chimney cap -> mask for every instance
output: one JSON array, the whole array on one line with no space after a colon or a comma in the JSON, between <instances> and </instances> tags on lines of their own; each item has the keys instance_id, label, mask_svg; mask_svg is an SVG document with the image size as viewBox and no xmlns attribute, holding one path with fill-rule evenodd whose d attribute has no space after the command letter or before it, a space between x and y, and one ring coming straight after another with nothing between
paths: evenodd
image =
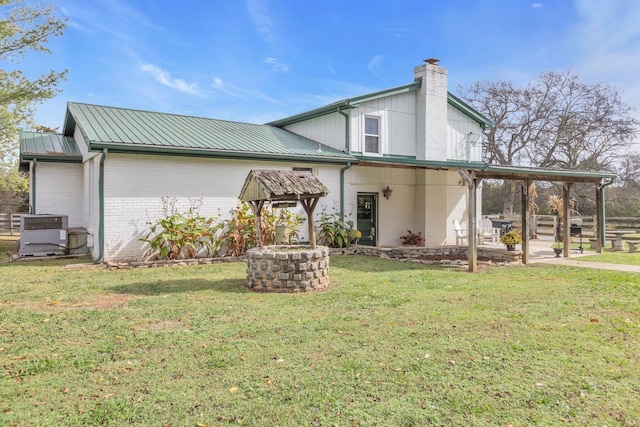
<instances>
[{"instance_id":1,"label":"chimney cap","mask_svg":"<svg viewBox=\"0 0 640 427\"><path fill-rule=\"evenodd\" d=\"M436 58L429 58L424 60L424 62L425 62L432 65L437 65L440 60Z\"/></svg>"}]
</instances>

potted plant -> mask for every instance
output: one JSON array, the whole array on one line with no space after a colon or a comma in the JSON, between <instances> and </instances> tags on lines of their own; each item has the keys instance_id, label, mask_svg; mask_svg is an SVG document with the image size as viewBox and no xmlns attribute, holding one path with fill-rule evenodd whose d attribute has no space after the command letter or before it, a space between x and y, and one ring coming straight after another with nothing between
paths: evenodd
<instances>
[{"instance_id":1,"label":"potted plant","mask_svg":"<svg viewBox=\"0 0 640 427\"><path fill-rule=\"evenodd\" d=\"M556 257L559 257L563 250L563 244L558 240L556 240L552 246L552 248L554 251L556 255Z\"/></svg>"},{"instance_id":2,"label":"potted plant","mask_svg":"<svg viewBox=\"0 0 640 427\"><path fill-rule=\"evenodd\" d=\"M511 251L515 250L515 245L522 243L522 239L519 233L515 230L511 230L500 237L500 242L506 245L507 250Z\"/></svg>"},{"instance_id":3,"label":"potted plant","mask_svg":"<svg viewBox=\"0 0 640 427\"><path fill-rule=\"evenodd\" d=\"M425 239L421 232L415 233L408 229L407 228L407 233L399 238L402 240L402 245L421 246L425 243Z\"/></svg>"}]
</instances>

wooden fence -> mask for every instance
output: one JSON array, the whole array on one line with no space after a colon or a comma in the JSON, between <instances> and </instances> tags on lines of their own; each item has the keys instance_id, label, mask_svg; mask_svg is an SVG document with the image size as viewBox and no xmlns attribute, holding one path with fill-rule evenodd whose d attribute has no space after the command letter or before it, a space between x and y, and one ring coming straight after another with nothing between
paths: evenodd
<instances>
[{"instance_id":1,"label":"wooden fence","mask_svg":"<svg viewBox=\"0 0 640 427\"><path fill-rule=\"evenodd\" d=\"M20 218L21 214L4 213L0 213L0 235L18 235L20 230Z\"/></svg>"},{"instance_id":2,"label":"wooden fence","mask_svg":"<svg viewBox=\"0 0 640 427\"><path fill-rule=\"evenodd\" d=\"M555 215L533 215L531 226L533 235L553 236L559 218ZM635 230L640 233L640 217L605 217L607 229L624 229ZM585 237L591 237L595 236L596 224L596 215L592 216L585 216L581 217L582 221L582 235ZM513 216L505 216L501 219L509 220L513 222L513 227L517 229L521 229L521 218L518 214Z\"/></svg>"}]
</instances>

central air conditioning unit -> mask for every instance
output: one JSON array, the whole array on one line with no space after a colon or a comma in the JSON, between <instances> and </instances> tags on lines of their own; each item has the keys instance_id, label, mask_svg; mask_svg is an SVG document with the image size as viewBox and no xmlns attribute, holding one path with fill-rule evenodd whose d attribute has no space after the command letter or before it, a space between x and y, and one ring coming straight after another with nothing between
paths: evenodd
<instances>
[{"instance_id":1,"label":"central air conditioning unit","mask_svg":"<svg viewBox=\"0 0 640 427\"><path fill-rule=\"evenodd\" d=\"M67 244L68 216L64 215L23 215L21 218L19 256L36 256L65 255Z\"/></svg>"}]
</instances>

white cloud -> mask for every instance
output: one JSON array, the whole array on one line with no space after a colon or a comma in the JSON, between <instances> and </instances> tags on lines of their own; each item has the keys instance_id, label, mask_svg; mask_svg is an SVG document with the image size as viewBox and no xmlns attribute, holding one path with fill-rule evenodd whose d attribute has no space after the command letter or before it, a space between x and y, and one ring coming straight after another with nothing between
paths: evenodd
<instances>
[{"instance_id":1,"label":"white cloud","mask_svg":"<svg viewBox=\"0 0 640 427\"><path fill-rule=\"evenodd\" d=\"M212 87L216 90L227 94L236 97L242 98L242 96L236 89L238 88L231 87L222 79L218 77L214 77L212 83Z\"/></svg>"},{"instance_id":2,"label":"white cloud","mask_svg":"<svg viewBox=\"0 0 640 427\"><path fill-rule=\"evenodd\" d=\"M160 83L166 86L188 94L202 96L202 94L195 83L188 83L184 80L179 78L173 78L170 73L152 64L142 64L139 68L140 70L149 74L155 78Z\"/></svg>"},{"instance_id":3,"label":"white cloud","mask_svg":"<svg viewBox=\"0 0 640 427\"><path fill-rule=\"evenodd\" d=\"M543 4L539 3L534 3L530 6L533 8L542 8L543 6Z\"/></svg>"},{"instance_id":4,"label":"white cloud","mask_svg":"<svg viewBox=\"0 0 640 427\"><path fill-rule=\"evenodd\" d=\"M268 7L267 0L246 0L246 8L259 33L261 33L265 39L269 42L273 41L272 33L275 22L269 12Z\"/></svg>"},{"instance_id":5,"label":"white cloud","mask_svg":"<svg viewBox=\"0 0 640 427\"><path fill-rule=\"evenodd\" d=\"M278 100L267 95L257 90L248 90L232 84L223 80L222 78L214 77L212 81L212 86L216 91L221 92L234 97L243 99L252 98L262 100L274 104L279 104Z\"/></svg>"},{"instance_id":6,"label":"white cloud","mask_svg":"<svg viewBox=\"0 0 640 427\"><path fill-rule=\"evenodd\" d=\"M381 78L378 72L378 70L385 56L381 55L377 55L369 62L368 67L368 69L372 74L378 78Z\"/></svg>"},{"instance_id":7,"label":"white cloud","mask_svg":"<svg viewBox=\"0 0 640 427\"><path fill-rule=\"evenodd\" d=\"M278 62L276 58L268 57L263 60L263 63L269 65L272 70L279 71L288 72L289 70L289 66L285 64Z\"/></svg>"}]
</instances>

